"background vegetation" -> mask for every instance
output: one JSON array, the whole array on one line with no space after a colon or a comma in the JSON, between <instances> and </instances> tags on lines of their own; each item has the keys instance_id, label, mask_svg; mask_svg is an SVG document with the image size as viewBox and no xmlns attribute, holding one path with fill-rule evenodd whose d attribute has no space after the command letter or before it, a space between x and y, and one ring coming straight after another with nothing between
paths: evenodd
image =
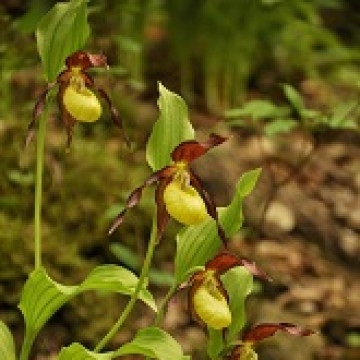
<instances>
[{"instance_id":1,"label":"background vegetation","mask_svg":"<svg viewBox=\"0 0 360 360\"><path fill-rule=\"evenodd\" d=\"M185 97L192 106L193 121L200 133L208 133L210 127L231 136L220 157L213 156L211 170L199 160L197 169L219 205L225 204L233 191L232 187L242 171L259 166L264 169L258 188L246 206L246 229L231 242L232 249L257 260L277 281L269 286L258 283L258 292L249 301L250 322L281 320L294 321L320 330L319 335L308 340L306 349L295 351L297 344L281 337L264 343L260 356L271 359L286 359L290 350L293 359L355 359L359 357L360 334L359 302L360 204L359 92L360 88L360 4L355 0L292 0L201 0L123 0L119 1L90 1L90 19L93 35L87 49L93 52L103 51L109 57L110 71L98 73L97 82L106 84L136 147L132 153L127 150L119 134L110 124L109 113L94 126L78 126L70 152L65 151L66 137L53 109L47 139L44 209L44 261L52 277L65 284L79 283L97 263L121 263L133 269L137 268L139 260L135 254L143 253L153 205L150 195L128 217L126 223L111 237L106 236L109 223L121 208L130 190L142 182L149 170L144 167L144 145L156 115L157 81ZM33 32L40 18L55 2L4 0L0 6L1 39L0 126L1 157L0 177L0 317L15 329L20 339L23 326L20 314L16 309L20 290L32 267L33 226L34 148L24 149L25 132L36 97L44 87ZM91 346L115 320L123 299L90 293L76 299L59 313L45 330L49 333L38 346L47 357L72 337ZM186 349L200 359L204 356L197 348L203 333L186 315L178 301L171 304L166 323ZM169 229L155 258L157 266L150 280L160 297L164 292L162 287L170 282L168 270L172 267L173 229ZM129 322L127 332L119 334L115 342L127 340L139 324ZM139 306L144 324L149 323L151 315Z\"/></svg>"}]
</instances>

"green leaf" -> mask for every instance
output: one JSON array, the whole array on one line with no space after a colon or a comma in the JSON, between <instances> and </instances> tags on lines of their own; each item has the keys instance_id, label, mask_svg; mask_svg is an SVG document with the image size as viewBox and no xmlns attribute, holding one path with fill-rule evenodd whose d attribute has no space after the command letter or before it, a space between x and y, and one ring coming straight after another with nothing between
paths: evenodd
<instances>
[{"instance_id":1,"label":"green leaf","mask_svg":"<svg viewBox=\"0 0 360 360\"><path fill-rule=\"evenodd\" d=\"M207 344L206 348L208 356L213 360L218 359L219 354L221 353L224 348L223 334L222 330L218 330L208 327L207 329L208 333L208 337Z\"/></svg>"},{"instance_id":2,"label":"green leaf","mask_svg":"<svg viewBox=\"0 0 360 360\"><path fill-rule=\"evenodd\" d=\"M182 282L186 281L192 270L199 266L203 266L211 258L215 255L221 245L221 242L218 236L216 225L214 219L208 219L200 224L187 227L181 230L177 236L177 251L175 259L175 280L177 284L181 284ZM242 206L243 198L250 194L254 187L261 172L261 169L256 169L244 173L237 184L235 194L230 204L225 209L219 209L219 220L229 238L241 228L243 221Z\"/></svg>"},{"instance_id":3,"label":"green leaf","mask_svg":"<svg viewBox=\"0 0 360 360\"><path fill-rule=\"evenodd\" d=\"M235 339L240 330L242 329L245 324L245 301L247 296L251 293L253 286L253 278L249 271L242 267L236 267L226 272L221 278L229 296L229 302L230 308L232 315L232 320L231 324L228 329L227 338L228 343Z\"/></svg>"},{"instance_id":4,"label":"green leaf","mask_svg":"<svg viewBox=\"0 0 360 360\"><path fill-rule=\"evenodd\" d=\"M291 119L277 119L270 122L265 125L264 130L265 134L270 137L275 135L279 133L286 133L290 131L295 128L298 124L297 120Z\"/></svg>"},{"instance_id":5,"label":"green leaf","mask_svg":"<svg viewBox=\"0 0 360 360\"><path fill-rule=\"evenodd\" d=\"M58 283L51 279L43 268L33 271L24 286L19 306L24 316L26 327L25 342L26 346L30 346L39 331L52 315L64 304L78 294L87 290L99 290L112 292L116 292L121 294L130 295L134 292L138 279L131 271L116 265L104 265L95 268L81 284L77 286L65 286ZM139 298L143 301L156 312L156 306L154 300L151 294L148 290L144 289L140 292Z\"/></svg>"},{"instance_id":6,"label":"green leaf","mask_svg":"<svg viewBox=\"0 0 360 360\"><path fill-rule=\"evenodd\" d=\"M190 360L190 356L184 356L181 347L170 335L161 329L154 327L150 327L139 330L132 341L124 345L119 349L114 352L114 356L120 356L132 354L139 354L144 356L161 360Z\"/></svg>"},{"instance_id":7,"label":"green leaf","mask_svg":"<svg viewBox=\"0 0 360 360\"><path fill-rule=\"evenodd\" d=\"M253 100L246 103L242 108L234 109L227 110L225 113L225 117L232 119L235 118L247 116L251 117L257 120L262 119L277 117L285 116L290 114L290 109L287 107L282 107L274 105L272 102L265 100Z\"/></svg>"},{"instance_id":8,"label":"green leaf","mask_svg":"<svg viewBox=\"0 0 360 360\"><path fill-rule=\"evenodd\" d=\"M255 168L257 169L250 170L244 173L241 177L237 185L236 186L236 193L237 197L243 198L249 195L253 190L254 189L262 170L261 168Z\"/></svg>"},{"instance_id":9,"label":"green leaf","mask_svg":"<svg viewBox=\"0 0 360 360\"><path fill-rule=\"evenodd\" d=\"M62 348L58 356L57 360L109 360L113 359L112 354L113 356L113 352L103 353L99 354L86 349L81 344L77 343L74 343L70 345L70 346Z\"/></svg>"},{"instance_id":10,"label":"green leaf","mask_svg":"<svg viewBox=\"0 0 360 360\"><path fill-rule=\"evenodd\" d=\"M0 359L9 360L14 360L16 359L15 348L13 337L7 326L1 321L0 322Z\"/></svg>"},{"instance_id":11,"label":"green leaf","mask_svg":"<svg viewBox=\"0 0 360 360\"><path fill-rule=\"evenodd\" d=\"M121 356L133 354L143 355L147 357L154 358L161 360L190 360L190 357L183 355L180 345L167 333L161 329L154 327L150 327L139 330L132 341L123 345L117 350L110 352L100 354L88 350L78 343L74 343L69 346L62 349L57 360L109 360L117 358Z\"/></svg>"},{"instance_id":12,"label":"green leaf","mask_svg":"<svg viewBox=\"0 0 360 360\"><path fill-rule=\"evenodd\" d=\"M158 101L158 105L160 110L160 117L155 123L147 144L146 153L146 158L149 165L154 171L158 170L171 163L170 155L172 151L177 145L186 140L194 139L194 130L189 120L187 105L181 97L165 88L160 82L159 87L160 96Z\"/></svg>"},{"instance_id":13,"label":"green leaf","mask_svg":"<svg viewBox=\"0 0 360 360\"><path fill-rule=\"evenodd\" d=\"M304 106L303 100L301 96L297 90L295 88L288 84L284 84L283 86L283 90L286 97L290 103L300 115L305 108L305 104Z\"/></svg>"},{"instance_id":14,"label":"green leaf","mask_svg":"<svg viewBox=\"0 0 360 360\"><path fill-rule=\"evenodd\" d=\"M67 3L61 2L57 3L53 7L40 21L36 32L37 44L39 54L42 61L44 74L48 82L53 82L63 68L66 57L83 47L90 33L90 29L87 20L87 0L73 0Z\"/></svg>"}]
</instances>

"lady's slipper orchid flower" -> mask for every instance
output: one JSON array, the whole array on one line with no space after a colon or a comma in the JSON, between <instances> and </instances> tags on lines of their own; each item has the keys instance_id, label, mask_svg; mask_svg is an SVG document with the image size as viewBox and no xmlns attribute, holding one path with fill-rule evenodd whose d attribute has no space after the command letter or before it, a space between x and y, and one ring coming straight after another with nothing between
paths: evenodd
<instances>
[{"instance_id":1,"label":"lady's slipper orchid flower","mask_svg":"<svg viewBox=\"0 0 360 360\"><path fill-rule=\"evenodd\" d=\"M43 111L47 95L50 89L59 84L59 89L57 95L57 99L61 114L61 117L67 132L67 146L69 147L72 138L73 128L76 122L93 122L99 119L102 112L102 108L99 100L95 94L91 89L96 90L100 97L104 99L110 108L112 119L116 126L122 129L122 124L117 109L113 106L107 93L102 89L96 88L93 79L85 70L94 67L107 67L107 60L104 54L92 54L82 51L77 51L68 57L65 61L66 69L59 74L56 82L48 84L47 88L40 96L36 103L33 113L33 118L29 126L26 142L28 144L31 140L34 134L36 121ZM129 144L129 139L125 136L125 140Z\"/></svg>"},{"instance_id":2,"label":"lady's slipper orchid flower","mask_svg":"<svg viewBox=\"0 0 360 360\"><path fill-rule=\"evenodd\" d=\"M231 268L237 266L243 266L255 276L266 279L270 279L267 275L252 262L248 260L239 258L231 253L225 252L219 254L205 264L205 269L195 273L190 280L191 286L189 293L189 307L193 318L202 324L206 324L209 327L216 329L222 329L228 327L231 322L231 314L229 306L229 301L227 293L219 277Z\"/></svg>"},{"instance_id":3,"label":"lady's slipper orchid flower","mask_svg":"<svg viewBox=\"0 0 360 360\"><path fill-rule=\"evenodd\" d=\"M211 134L206 142L200 143L194 140L186 141L181 143L175 148L171 154L173 163L153 173L149 178L145 180L144 184L134 190L130 195L126 203L125 209L119 214L113 223L109 231L111 234L122 222L125 214L127 210L133 207L140 201L143 189L148 186L157 183L155 197L157 205L157 236L160 238L170 217L172 217L184 225L192 225L200 223L209 216L216 220L219 236L226 247L225 235L218 221L218 217L215 205L209 194L207 193L199 179L190 168L189 165L194 160L203 155L212 148L224 142L225 138L215 134Z\"/></svg>"},{"instance_id":4,"label":"lady's slipper orchid flower","mask_svg":"<svg viewBox=\"0 0 360 360\"><path fill-rule=\"evenodd\" d=\"M245 332L242 338L242 342L234 347L231 351L230 355L226 356L226 360L257 360L258 358L256 353L253 348L254 344L275 334L279 330L284 331L292 335L297 336L308 336L314 334L315 332L290 323L264 323L258 325L251 329Z\"/></svg>"}]
</instances>

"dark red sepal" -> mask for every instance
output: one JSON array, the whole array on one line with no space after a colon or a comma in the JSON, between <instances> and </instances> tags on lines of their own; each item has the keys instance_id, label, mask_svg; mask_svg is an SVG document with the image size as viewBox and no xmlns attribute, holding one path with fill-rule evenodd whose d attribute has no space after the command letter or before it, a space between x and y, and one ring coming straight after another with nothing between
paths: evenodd
<instances>
[{"instance_id":1,"label":"dark red sepal","mask_svg":"<svg viewBox=\"0 0 360 360\"><path fill-rule=\"evenodd\" d=\"M60 87L57 96L57 100L59 108L61 115L61 119L64 125L67 135L67 142L66 149L69 150L71 144L73 133L73 129L75 125L76 121L73 117L66 109L63 103L63 98L65 90L66 89L68 85L61 82Z\"/></svg>"},{"instance_id":2,"label":"dark red sepal","mask_svg":"<svg viewBox=\"0 0 360 360\"><path fill-rule=\"evenodd\" d=\"M106 102L110 110L113 123L122 131L125 141L128 147L131 147L131 142L124 130L123 128L122 121L116 108L112 103L109 97L105 91L102 89L98 88L95 90L97 90L99 94Z\"/></svg>"},{"instance_id":3,"label":"dark red sepal","mask_svg":"<svg viewBox=\"0 0 360 360\"><path fill-rule=\"evenodd\" d=\"M171 177L161 179L159 184L156 189L155 194L155 199L157 206L157 237L158 241L161 238L166 226L169 222L170 216L167 211L166 208L164 200L164 192L166 187L169 183L171 181Z\"/></svg>"},{"instance_id":4,"label":"dark red sepal","mask_svg":"<svg viewBox=\"0 0 360 360\"><path fill-rule=\"evenodd\" d=\"M190 181L193 187L197 190L204 201L208 213L216 222L218 234L225 248L227 248L227 241L225 233L219 221L215 203L210 195L205 189L199 177L191 170L189 170L190 176Z\"/></svg>"},{"instance_id":5,"label":"dark red sepal","mask_svg":"<svg viewBox=\"0 0 360 360\"><path fill-rule=\"evenodd\" d=\"M217 255L209 261L205 265L206 270L213 270L219 275L223 274L230 269L236 266L243 266L253 275L262 279L271 280L271 278L263 271L259 268L257 266L254 262L244 258L240 258L233 254L228 252L224 252Z\"/></svg>"},{"instance_id":6,"label":"dark red sepal","mask_svg":"<svg viewBox=\"0 0 360 360\"><path fill-rule=\"evenodd\" d=\"M83 51L78 51L66 58L65 62L67 67L70 69L73 67L79 67L83 70L85 70L92 67L102 67L107 66L107 59L105 55L103 54L93 54Z\"/></svg>"},{"instance_id":7,"label":"dark red sepal","mask_svg":"<svg viewBox=\"0 0 360 360\"><path fill-rule=\"evenodd\" d=\"M210 135L207 141L203 143L200 143L194 140L185 141L180 144L175 148L171 154L171 157L173 161L177 162L181 161L190 162L203 155L212 148L223 143L227 139L223 137L216 134L210 134Z\"/></svg>"},{"instance_id":8,"label":"dark red sepal","mask_svg":"<svg viewBox=\"0 0 360 360\"><path fill-rule=\"evenodd\" d=\"M169 166L159 170L146 179L142 185L134 190L129 196L126 202L125 207L117 216L113 222L108 232L109 235L113 233L118 226L122 223L124 216L127 210L137 205L141 198L144 188L153 184L157 182L162 179L167 178L171 176L175 170L172 166Z\"/></svg>"},{"instance_id":9,"label":"dark red sepal","mask_svg":"<svg viewBox=\"0 0 360 360\"><path fill-rule=\"evenodd\" d=\"M316 333L312 330L308 329L289 323L264 323L258 325L244 333L243 338L243 342L257 342L269 337L273 336L278 330L284 331L292 335L297 336L308 336Z\"/></svg>"},{"instance_id":10,"label":"dark red sepal","mask_svg":"<svg viewBox=\"0 0 360 360\"><path fill-rule=\"evenodd\" d=\"M25 146L27 147L30 143L34 136L35 132L35 128L37 119L42 113L44 109L48 92L56 85L55 81L54 83L49 83L47 87L40 95L35 104L35 106L33 110L32 119L28 127L25 142Z\"/></svg>"}]
</instances>

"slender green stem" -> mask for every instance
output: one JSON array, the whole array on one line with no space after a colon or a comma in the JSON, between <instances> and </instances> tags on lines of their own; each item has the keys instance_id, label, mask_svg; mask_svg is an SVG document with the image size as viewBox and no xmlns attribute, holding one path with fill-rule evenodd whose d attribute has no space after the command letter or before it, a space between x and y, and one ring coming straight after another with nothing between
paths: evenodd
<instances>
[{"instance_id":1,"label":"slender green stem","mask_svg":"<svg viewBox=\"0 0 360 360\"><path fill-rule=\"evenodd\" d=\"M167 293L158 310L154 323L155 326L160 327L162 323L165 311L166 308L169 301L172 296L176 291L178 287L176 283L174 283L170 288Z\"/></svg>"},{"instance_id":2,"label":"slender green stem","mask_svg":"<svg viewBox=\"0 0 360 360\"><path fill-rule=\"evenodd\" d=\"M30 352L34 341L34 337L32 336L28 336L28 335L26 332L25 335L24 341L22 345L21 352L19 359L20 360L27 360L29 357Z\"/></svg>"},{"instance_id":3,"label":"slender green stem","mask_svg":"<svg viewBox=\"0 0 360 360\"><path fill-rule=\"evenodd\" d=\"M36 158L36 167L35 190L35 207L34 211L35 241L35 269L38 269L41 265L41 215L42 193L42 182L44 163L44 156L45 142L46 128L48 116L48 106L46 101L44 111L40 119L39 124L37 139Z\"/></svg>"},{"instance_id":4,"label":"slender green stem","mask_svg":"<svg viewBox=\"0 0 360 360\"><path fill-rule=\"evenodd\" d=\"M152 228L151 235L143 265L139 279L136 287L131 297L119 318L110 330L104 337L97 345L93 351L97 352L101 351L106 345L115 335L119 330L131 312L135 304L139 294L142 288L149 271L150 266L154 251L157 244L157 234L156 217L154 216Z\"/></svg>"}]
</instances>

